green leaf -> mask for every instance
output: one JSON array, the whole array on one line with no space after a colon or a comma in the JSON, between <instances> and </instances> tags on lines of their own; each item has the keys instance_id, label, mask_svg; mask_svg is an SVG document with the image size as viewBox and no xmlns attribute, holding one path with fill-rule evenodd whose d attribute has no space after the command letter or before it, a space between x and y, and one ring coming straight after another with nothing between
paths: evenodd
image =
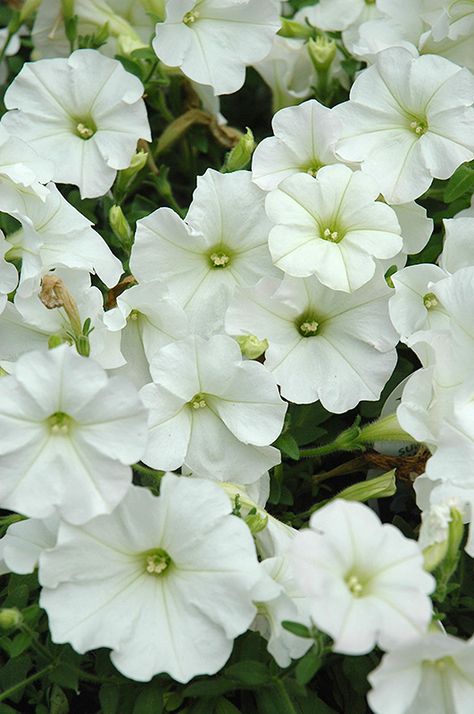
<instances>
[{"instance_id":1,"label":"green leaf","mask_svg":"<svg viewBox=\"0 0 474 714\"><path fill-rule=\"evenodd\" d=\"M198 681L187 686L183 693L183 697L215 697L233 690L237 688L238 683L229 679L210 679L206 680Z\"/></svg>"},{"instance_id":2,"label":"green leaf","mask_svg":"<svg viewBox=\"0 0 474 714\"><path fill-rule=\"evenodd\" d=\"M12 658L18 657L20 655L30 646L32 638L32 634L25 632L19 632L10 643L9 648L9 653Z\"/></svg>"},{"instance_id":3,"label":"green leaf","mask_svg":"<svg viewBox=\"0 0 474 714\"><path fill-rule=\"evenodd\" d=\"M189 709L189 714L213 714L214 710L213 703L206 699L198 701L192 705Z\"/></svg>"},{"instance_id":4,"label":"green leaf","mask_svg":"<svg viewBox=\"0 0 474 714\"><path fill-rule=\"evenodd\" d=\"M244 685L253 687L268 683L270 680L270 674L266 666L259 661L247 660L232 665L225 670L226 676L237 680Z\"/></svg>"},{"instance_id":5,"label":"green leaf","mask_svg":"<svg viewBox=\"0 0 474 714\"><path fill-rule=\"evenodd\" d=\"M133 714L162 714L164 705L163 702L163 693L161 689L156 686L150 686L140 692L135 702L133 710Z\"/></svg>"},{"instance_id":6,"label":"green leaf","mask_svg":"<svg viewBox=\"0 0 474 714\"><path fill-rule=\"evenodd\" d=\"M284 629L299 637L312 639L312 635L308 627L300 623L285 620L281 623Z\"/></svg>"},{"instance_id":7,"label":"green leaf","mask_svg":"<svg viewBox=\"0 0 474 714\"><path fill-rule=\"evenodd\" d=\"M298 444L294 437L288 432L283 434L274 442L274 446L282 451L286 455L292 459L296 461L300 459L300 454Z\"/></svg>"},{"instance_id":8,"label":"green leaf","mask_svg":"<svg viewBox=\"0 0 474 714\"><path fill-rule=\"evenodd\" d=\"M181 705L183 701L183 697L182 693L176 692L168 692L163 697L165 704L165 712L173 712L177 710Z\"/></svg>"},{"instance_id":9,"label":"green leaf","mask_svg":"<svg viewBox=\"0 0 474 714\"><path fill-rule=\"evenodd\" d=\"M312 680L315 675L321 667L323 662L321 657L313 648L310 651L306 653L296 666L295 671L296 679L299 684L305 685Z\"/></svg>"},{"instance_id":10,"label":"green leaf","mask_svg":"<svg viewBox=\"0 0 474 714\"><path fill-rule=\"evenodd\" d=\"M118 710L120 695L120 691L115 685L104 685L100 688L99 695L99 699L101 707L101 714L119 714L119 708Z\"/></svg>"},{"instance_id":11,"label":"green leaf","mask_svg":"<svg viewBox=\"0 0 474 714\"><path fill-rule=\"evenodd\" d=\"M448 203L452 202L466 193L472 193L474 190L474 168L468 165L461 165L455 172L448 182L444 194L444 201Z\"/></svg>"}]
</instances>

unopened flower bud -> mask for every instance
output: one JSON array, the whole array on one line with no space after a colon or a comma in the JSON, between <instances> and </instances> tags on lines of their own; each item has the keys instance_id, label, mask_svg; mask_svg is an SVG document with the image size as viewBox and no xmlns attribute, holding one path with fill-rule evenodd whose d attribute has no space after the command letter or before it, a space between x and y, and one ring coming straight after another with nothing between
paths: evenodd
<instances>
[{"instance_id":1,"label":"unopened flower bud","mask_svg":"<svg viewBox=\"0 0 474 714\"><path fill-rule=\"evenodd\" d=\"M310 58L314 67L317 72L327 72L331 65L336 55L337 46L333 39L320 35L314 40L310 38L307 45Z\"/></svg>"},{"instance_id":2,"label":"unopened flower bud","mask_svg":"<svg viewBox=\"0 0 474 714\"><path fill-rule=\"evenodd\" d=\"M448 546L447 540L440 543L434 543L430 545L423 550L424 568L429 572L433 572L441 563L446 557Z\"/></svg>"},{"instance_id":3,"label":"unopened flower bud","mask_svg":"<svg viewBox=\"0 0 474 714\"><path fill-rule=\"evenodd\" d=\"M9 630L18 627L22 623L23 619L21 612L16 608L2 608L0 611L0 630Z\"/></svg>"},{"instance_id":4,"label":"unopened flower bud","mask_svg":"<svg viewBox=\"0 0 474 714\"><path fill-rule=\"evenodd\" d=\"M129 224L120 206L115 205L110 208L109 215L109 223L114 233L124 247L129 249L132 243L132 232Z\"/></svg>"},{"instance_id":5,"label":"unopened flower bud","mask_svg":"<svg viewBox=\"0 0 474 714\"><path fill-rule=\"evenodd\" d=\"M308 39L313 37L315 29L308 25L304 25L293 20L290 20L286 18L281 18L281 27L277 34L286 38L291 38Z\"/></svg>"},{"instance_id":6,"label":"unopened flower bud","mask_svg":"<svg viewBox=\"0 0 474 714\"><path fill-rule=\"evenodd\" d=\"M350 486L339 493L337 497L345 500L365 502L371 499L389 497L393 496L396 492L396 486L395 469L380 476L357 483Z\"/></svg>"},{"instance_id":7,"label":"unopened flower bud","mask_svg":"<svg viewBox=\"0 0 474 714\"><path fill-rule=\"evenodd\" d=\"M245 518L245 521L250 530L253 536L265 529L268 523L268 516L265 514L259 513L257 509L253 508Z\"/></svg>"},{"instance_id":8,"label":"unopened flower bud","mask_svg":"<svg viewBox=\"0 0 474 714\"><path fill-rule=\"evenodd\" d=\"M236 339L241 349L242 355L252 360L261 356L268 348L268 342L266 339L260 340L254 335L247 335L243 336L237 336Z\"/></svg>"},{"instance_id":9,"label":"unopened flower bud","mask_svg":"<svg viewBox=\"0 0 474 714\"><path fill-rule=\"evenodd\" d=\"M148 46L140 40L127 34L125 35L122 34L117 37L117 48L118 54L125 56L131 55L134 50L141 49Z\"/></svg>"},{"instance_id":10,"label":"unopened flower bud","mask_svg":"<svg viewBox=\"0 0 474 714\"><path fill-rule=\"evenodd\" d=\"M62 14L65 20L72 18L75 14L75 0L61 0L61 4Z\"/></svg>"},{"instance_id":11,"label":"unopened flower bud","mask_svg":"<svg viewBox=\"0 0 474 714\"><path fill-rule=\"evenodd\" d=\"M246 133L241 136L238 142L234 147L227 155L222 170L224 173L228 173L244 169L247 167L250 162L253 152L256 147L256 145L252 131L247 126Z\"/></svg>"},{"instance_id":12,"label":"unopened flower bud","mask_svg":"<svg viewBox=\"0 0 474 714\"><path fill-rule=\"evenodd\" d=\"M26 0L23 5L20 12L20 21L21 23L27 19L34 14L41 4L42 0Z\"/></svg>"},{"instance_id":13,"label":"unopened flower bud","mask_svg":"<svg viewBox=\"0 0 474 714\"><path fill-rule=\"evenodd\" d=\"M146 165L148 157L148 152L141 150L135 153L128 168L119 171L117 177L115 184L115 195L119 195L124 194L135 177Z\"/></svg>"}]
</instances>

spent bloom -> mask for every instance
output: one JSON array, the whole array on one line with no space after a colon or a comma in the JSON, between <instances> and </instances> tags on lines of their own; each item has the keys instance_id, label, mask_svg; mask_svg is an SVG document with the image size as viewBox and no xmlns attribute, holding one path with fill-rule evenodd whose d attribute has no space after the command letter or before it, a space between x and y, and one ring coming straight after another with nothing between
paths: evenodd
<instances>
[{"instance_id":1,"label":"spent bloom","mask_svg":"<svg viewBox=\"0 0 474 714\"><path fill-rule=\"evenodd\" d=\"M156 25L156 35L153 41L153 47L159 59L168 66L180 68L185 75L194 81L212 87L216 95L233 93L240 89L245 79L245 67L262 59L270 52L274 35L281 26L276 4L271 0L184 0L167 0L165 21Z\"/></svg>"},{"instance_id":2,"label":"spent bloom","mask_svg":"<svg viewBox=\"0 0 474 714\"><path fill-rule=\"evenodd\" d=\"M135 152L138 139L152 140L145 105L142 99L143 87L139 79L125 70L120 62L106 57L94 50L82 49L74 52L67 58L44 59L33 63L26 63L8 89L4 99L8 111L1 120L10 133L23 139L42 156L52 160L54 164L53 181L61 183L70 183L79 187L82 198L103 196L113 183L118 169L127 169Z\"/></svg>"},{"instance_id":3,"label":"spent bloom","mask_svg":"<svg viewBox=\"0 0 474 714\"><path fill-rule=\"evenodd\" d=\"M186 682L196 675L215 673L224 665L232 650L234 638L246 631L256 614L250 593L261 577L253 541L249 530L243 521L231 515L232 506L226 495L216 484L168 474L162 480L158 499L145 489L133 487L112 514L98 517L81 528L62 523L59 530L57 545L40 556L41 605L47 610L53 641L60 643L69 642L79 653L102 646L112 648L111 660L126 677L147 682L156 674L166 672L177 681Z\"/></svg>"},{"instance_id":4,"label":"spent bloom","mask_svg":"<svg viewBox=\"0 0 474 714\"><path fill-rule=\"evenodd\" d=\"M121 500L130 486L132 473L129 465L142 458L146 440L146 413L135 388L120 376L109 379L105 371L92 360L79 356L66 344L49 351L33 351L21 356L15 365L14 375L0 378L0 468L2 475L0 486L0 506L37 518L49 517L57 509L63 518L74 523L83 523L101 513L110 512Z\"/></svg>"},{"instance_id":5,"label":"spent bloom","mask_svg":"<svg viewBox=\"0 0 474 714\"><path fill-rule=\"evenodd\" d=\"M434 588L435 582L431 575L424 571L422 554L416 541L405 538L399 530L389 524L382 524L374 512L366 506L355 502L337 500L312 514L309 528L299 532L291 544L289 553L293 563L296 579L302 591L311 601L310 614L315 624L334 639L333 651L355 655L369 652L377 645L387 650L399 643L423 634L431 620L432 610L429 595Z\"/></svg>"},{"instance_id":6,"label":"spent bloom","mask_svg":"<svg viewBox=\"0 0 474 714\"><path fill-rule=\"evenodd\" d=\"M362 170L372 175L388 203L405 203L423 194L430 186L433 178L448 179L458 166L474 157L473 110L474 80L472 73L442 57L431 55L416 57L406 49L396 46L378 53L374 64L358 76L351 90L349 102L338 105L334 112L342 122L341 138L336 145L336 154L346 161L362 163Z\"/></svg>"}]
</instances>

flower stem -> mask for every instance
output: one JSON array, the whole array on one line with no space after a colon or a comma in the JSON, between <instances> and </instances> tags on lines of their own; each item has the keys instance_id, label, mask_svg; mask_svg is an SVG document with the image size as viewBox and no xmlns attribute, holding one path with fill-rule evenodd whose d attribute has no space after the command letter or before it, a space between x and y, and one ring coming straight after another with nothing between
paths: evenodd
<instances>
[{"instance_id":1,"label":"flower stem","mask_svg":"<svg viewBox=\"0 0 474 714\"><path fill-rule=\"evenodd\" d=\"M282 702L286 710L287 714L298 714L295 708L281 679L275 678L274 680L274 684L277 690L281 697Z\"/></svg>"},{"instance_id":2,"label":"flower stem","mask_svg":"<svg viewBox=\"0 0 474 714\"><path fill-rule=\"evenodd\" d=\"M45 667L34 674L26 678L0 693L0 701L4 701L10 697L18 690L42 677L46 674L50 672L55 668L56 664L50 664Z\"/></svg>"}]
</instances>

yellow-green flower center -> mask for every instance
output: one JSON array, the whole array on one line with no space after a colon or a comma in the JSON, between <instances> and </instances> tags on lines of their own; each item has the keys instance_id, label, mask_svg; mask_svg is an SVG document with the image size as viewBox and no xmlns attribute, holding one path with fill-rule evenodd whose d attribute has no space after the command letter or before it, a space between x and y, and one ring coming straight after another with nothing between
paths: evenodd
<instances>
[{"instance_id":1,"label":"yellow-green flower center","mask_svg":"<svg viewBox=\"0 0 474 714\"><path fill-rule=\"evenodd\" d=\"M205 395L201 393L198 393L193 397L189 403L190 407L194 410L198 410L203 409L207 407L207 403L205 399Z\"/></svg>"},{"instance_id":2,"label":"yellow-green flower center","mask_svg":"<svg viewBox=\"0 0 474 714\"><path fill-rule=\"evenodd\" d=\"M219 251L215 251L210 254L209 259L212 267L215 268L221 268L219 269L225 268L229 265L230 261L230 256L223 252Z\"/></svg>"},{"instance_id":3,"label":"yellow-green flower center","mask_svg":"<svg viewBox=\"0 0 474 714\"><path fill-rule=\"evenodd\" d=\"M318 332L320 325L320 323L316 316L310 312L301 316L296 322L296 326L301 336L306 337L310 337L315 336Z\"/></svg>"},{"instance_id":4,"label":"yellow-green flower center","mask_svg":"<svg viewBox=\"0 0 474 714\"><path fill-rule=\"evenodd\" d=\"M340 232L332 227L326 227L321 233L321 237L322 239L330 242L337 243L342 240L343 236Z\"/></svg>"},{"instance_id":5,"label":"yellow-green flower center","mask_svg":"<svg viewBox=\"0 0 474 714\"><path fill-rule=\"evenodd\" d=\"M365 587L357 575L351 573L346 579L346 583L349 589L353 596L357 598L363 596Z\"/></svg>"},{"instance_id":6,"label":"yellow-green flower center","mask_svg":"<svg viewBox=\"0 0 474 714\"><path fill-rule=\"evenodd\" d=\"M56 412L50 416L47 420L51 434L57 436L61 435L63 436L68 434L72 424L72 420L70 416L63 412Z\"/></svg>"},{"instance_id":7,"label":"yellow-green flower center","mask_svg":"<svg viewBox=\"0 0 474 714\"><path fill-rule=\"evenodd\" d=\"M414 118L410 121L409 126L410 130L414 132L416 136L420 137L425 134L428 130L428 125L425 119Z\"/></svg>"},{"instance_id":8,"label":"yellow-green flower center","mask_svg":"<svg viewBox=\"0 0 474 714\"><path fill-rule=\"evenodd\" d=\"M187 25L187 26L191 25L198 19L199 15L199 11L195 9L186 13L183 18L183 23Z\"/></svg>"},{"instance_id":9,"label":"yellow-green flower center","mask_svg":"<svg viewBox=\"0 0 474 714\"><path fill-rule=\"evenodd\" d=\"M97 132L97 128L93 120L89 118L90 119L78 120L75 126L75 132L77 136L84 140L90 139Z\"/></svg>"},{"instance_id":10,"label":"yellow-green flower center","mask_svg":"<svg viewBox=\"0 0 474 714\"><path fill-rule=\"evenodd\" d=\"M161 576L169 568L172 563L172 559L166 551L160 548L159 548L148 551L144 555L144 568L146 573L155 576Z\"/></svg>"},{"instance_id":11,"label":"yellow-green flower center","mask_svg":"<svg viewBox=\"0 0 474 714\"><path fill-rule=\"evenodd\" d=\"M437 297L433 294L435 293L428 293L423 296L423 303L426 309L429 310L433 308L438 306L439 303Z\"/></svg>"}]
</instances>

